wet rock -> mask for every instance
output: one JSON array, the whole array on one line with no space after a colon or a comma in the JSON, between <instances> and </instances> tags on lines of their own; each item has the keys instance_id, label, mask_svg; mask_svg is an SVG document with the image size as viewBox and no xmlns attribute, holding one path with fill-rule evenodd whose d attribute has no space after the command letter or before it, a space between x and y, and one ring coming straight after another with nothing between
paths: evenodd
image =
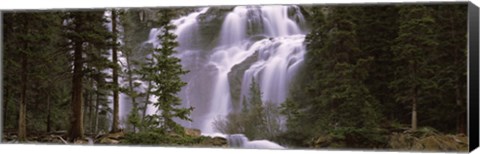
<instances>
[{"instance_id":1,"label":"wet rock","mask_svg":"<svg viewBox=\"0 0 480 154\"><path fill-rule=\"evenodd\" d=\"M232 104L234 109L238 109L241 104L240 100L241 100L240 94L241 96L241 90L242 86L243 78L245 71L249 69L251 65L257 61L258 59L258 51L257 51L253 54L242 62L234 66L228 74L229 85L231 94Z\"/></svg>"},{"instance_id":2,"label":"wet rock","mask_svg":"<svg viewBox=\"0 0 480 154\"><path fill-rule=\"evenodd\" d=\"M185 128L185 135L191 136L194 137L200 137L201 133L202 132L198 129L192 128Z\"/></svg>"},{"instance_id":3,"label":"wet rock","mask_svg":"<svg viewBox=\"0 0 480 154\"><path fill-rule=\"evenodd\" d=\"M227 143L227 139L220 137L215 137L211 140L214 140L212 141L213 145L220 146L228 144Z\"/></svg>"},{"instance_id":4,"label":"wet rock","mask_svg":"<svg viewBox=\"0 0 480 154\"><path fill-rule=\"evenodd\" d=\"M204 137L204 139L197 145L194 146L211 147L228 147L227 139L222 137Z\"/></svg>"}]
</instances>

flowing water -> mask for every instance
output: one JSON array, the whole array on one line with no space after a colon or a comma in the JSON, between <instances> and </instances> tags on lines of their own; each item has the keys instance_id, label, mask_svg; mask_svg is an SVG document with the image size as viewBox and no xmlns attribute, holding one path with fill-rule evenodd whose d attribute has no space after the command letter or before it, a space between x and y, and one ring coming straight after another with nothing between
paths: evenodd
<instances>
[{"instance_id":1,"label":"flowing water","mask_svg":"<svg viewBox=\"0 0 480 154\"><path fill-rule=\"evenodd\" d=\"M244 98L248 98L250 85L253 78L258 83L262 94L262 102L270 102L278 105L284 101L288 93L289 83L303 61L305 50L303 43L305 36L305 20L299 9L294 6L238 6L225 15L217 35L214 40L205 40L211 38L204 36L202 24L199 20L200 15L208 13L209 8L203 8L188 15L172 21L177 27L175 31L179 44L177 56L182 60L182 66L190 72L181 78L189 84L184 87L180 93L184 106L192 106L196 109L191 114L192 122L178 121L186 127L200 128L203 134L212 134L217 133L212 124L216 119L225 117L228 113L239 110L240 106L237 104ZM265 140L250 141L242 135L230 135L228 138L232 145L254 148L268 147L273 148L281 148L281 146ZM147 43L158 45L157 35L159 29L152 29ZM210 48L200 47L199 42L206 42L215 44ZM150 106L148 113L152 114L157 111Z\"/></svg>"},{"instance_id":2,"label":"flowing water","mask_svg":"<svg viewBox=\"0 0 480 154\"><path fill-rule=\"evenodd\" d=\"M266 140L259 140L249 141L247 137L246 137L242 134L232 134L227 137L227 139L229 147L238 148L258 149L285 149L285 148L273 142Z\"/></svg>"}]
</instances>

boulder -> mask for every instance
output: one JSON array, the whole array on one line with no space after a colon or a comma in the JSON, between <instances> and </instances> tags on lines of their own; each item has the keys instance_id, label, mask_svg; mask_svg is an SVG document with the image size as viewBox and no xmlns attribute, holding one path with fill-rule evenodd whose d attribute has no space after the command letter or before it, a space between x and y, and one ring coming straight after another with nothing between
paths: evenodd
<instances>
[{"instance_id":1,"label":"boulder","mask_svg":"<svg viewBox=\"0 0 480 154\"><path fill-rule=\"evenodd\" d=\"M328 136L321 136L317 138L312 140L311 145L312 147L316 148L320 148L327 147L331 144L332 140L332 137Z\"/></svg>"},{"instance_id":2,"label":"boulder","mask_svg":"<svg viewBox=\"0 0 480 154\"><path fill-rule=\"evenodd\" d=\"M185 135L191 136L194 137L200 137L201 133L202 132L198 129L192 128L185 128Z\"/></svg>"},{"instance_id":3,"label":"boulder","mask_svg":"<svg viewBox=\"0 0 480 154\"><path fill-rule=\"evenodd\" d=\"M215 146L221 146L229 144L227 143L227 139L226 138L218 137L214 137L212 140L212 144Z\"/></svg>"},{"instance_id":4,"label":"boulder","mask_svg":"<svg viewBox=\"0 0 480 154\"><path fill-rule=\"evenodd\" d=\"M197 145L194 146L211 147L228 147L227 139L222 137L206 137Z\"/></svg>"},{"instance_id":5,"label":"boulder","mask_svg":"<svg viewBox=\"0 0 480 154\"><path fill-rule=\"evenodd\" d=\"M120 141L106 137L102 138L101 138L99 142L101 144L118 144Z\"/></svg>"},{"instance_id":6,"label":"boulder","mask_svg":"<svg viewBox=\"0 0 480 154\"><path fill-rule=\"evenodd\" d=\"M124 138L125 134L123 131L119 131L121 132L111 133L106 136L108 138L117 140L122 139Z\"/></svg>"},{"instance_id":7,"label":"boulder","mask_svg":"<svg viewBox=\"0 0 480 154\"><path fill-rule=\"evenodd\" d=\"M89 144L88 140L84 139L79 139L75 141L74 144Z\"/></svg>"}]
</instances>

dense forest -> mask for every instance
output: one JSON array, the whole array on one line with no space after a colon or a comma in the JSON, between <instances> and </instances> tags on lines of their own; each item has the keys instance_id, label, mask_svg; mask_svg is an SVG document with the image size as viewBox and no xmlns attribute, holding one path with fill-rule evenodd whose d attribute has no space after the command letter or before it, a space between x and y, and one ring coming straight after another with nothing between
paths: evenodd
<instances>
[{"instance_id":1,"label":"dense forest","mask_svg":"<svg viewBox=\"0 0 480 154\"><path fill-rule=\"evenodd\" d=\"M213 124L218 131L225 134L243 134L251 140L268 139L289 148L350 148L424 150L466 150L467 122L467 4L462 4L402 5L366 5L298 6L305 19L308 32L303 43L306 50L304 62L290 84L286 100L278 106L261 98L265 93L253 77L250 84L248 97L240 98L241 110L233 111L224 119L217 119ZM145 8L141 9L120 9L64 11L9 12L3 13L3 94L2 111L3 141L34 142L54 142L38 136L55 137L65 143L99 142L103 144L139 144L227 146L226 139L202 136L196 128L188 128L177 121L192 121L192 112L197 108L182 104L182 100L178 94L189 82L183 81L182 76L191 72L182 66L183 59L174 56L181 45L172 31L178 27L170 21L189 14L196 8ZM222 13L234 9L228 8L209 8L210 16L199 16L201 20L215 21L215 18L223 18ZM158 28L158 46L146 47L142 45L152 28ZM119 115L120 94L126 95L131 109L125 118ZM147 114L147 106L154 106L158 114ZM120 140L105 142L105 136Z\"/></svg>"}]
</instances>

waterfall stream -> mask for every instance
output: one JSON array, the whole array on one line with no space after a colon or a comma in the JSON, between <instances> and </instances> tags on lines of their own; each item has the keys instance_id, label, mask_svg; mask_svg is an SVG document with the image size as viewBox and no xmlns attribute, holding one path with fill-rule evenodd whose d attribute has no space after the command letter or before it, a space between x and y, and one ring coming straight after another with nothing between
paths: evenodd
<instances>
[{"instance_id":1,"label":"waterfall stream","mask_svg":"<svg viewBox=\"0 0 480 154\"><path fill-rule=\"evenodd\" d=\"M303 44L306 32L304 27L305 23L304 17L296 6L238 6L225 15L216 40L207 40L207 42L216 44L210 49L199 47L198 43L209 39L203 36L201 23L199 21L199 16L208 12L209 8L202 8L195 12L171 21L178 27L175 31L179 44L178 53L174 55L181 59L182 66L190 72L181 78L188 83L179 94L182 99L184 106L192 106L196 109L190 114L193 122L177 121L187 127L200 128L203 134L214 134L219 132L215 130L212 124L217 118L223 118L230 112L239 110L239 105L234 105L242 101L243 97L248 97L251 80L255 79L263 93L262 102L269 102L279 105L285 100L288 93L289 82L298 69L303 60L305 49ZM281 146L265 140L249 141L244 135L230 135L228 138L232 145L254 148L260 147L281 148ZM155 45L159 43L157 39L158 29L152 29L147 42ZM155 110L151 106L148 110L149 114L153 114ZM237 79L239 83L232 83L232 79ZM242 66L244 70L236 68ZM235 88L240 89L234 92Z\"/></svg>"}]
</instances>

